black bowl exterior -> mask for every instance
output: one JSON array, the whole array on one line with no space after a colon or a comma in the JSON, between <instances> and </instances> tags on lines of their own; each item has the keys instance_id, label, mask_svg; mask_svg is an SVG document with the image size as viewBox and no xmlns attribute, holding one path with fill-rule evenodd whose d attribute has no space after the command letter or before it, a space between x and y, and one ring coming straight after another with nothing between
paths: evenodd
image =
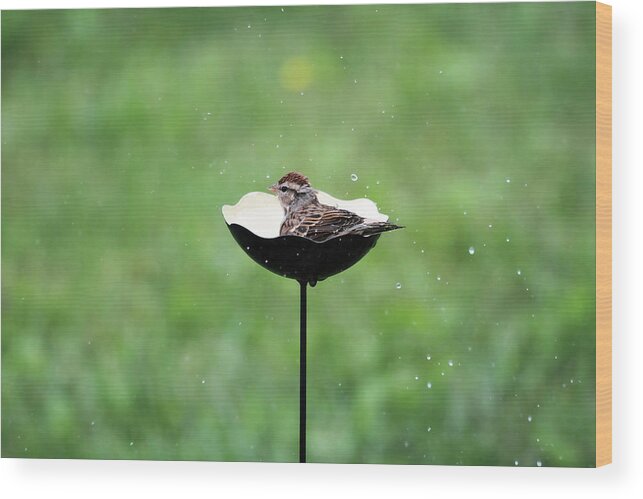
<instances>
[{"instance_id":1,"label":"black bowl exterior","mask_svg":"<svg viewBox=\"0 0 643 499\"><path fill-rule=\"evenodd\" d=\"M380 235L366 237L354 235L337 237L321 243L297 236L282 236L275 238L261 238L247 229L237 224L228 224L228 228L237 242L252 259L265 268L278 275L309 283L312 287L318 282L347 269L356 263L368 253L375 245Z\"/></svg>"}]
</instances>

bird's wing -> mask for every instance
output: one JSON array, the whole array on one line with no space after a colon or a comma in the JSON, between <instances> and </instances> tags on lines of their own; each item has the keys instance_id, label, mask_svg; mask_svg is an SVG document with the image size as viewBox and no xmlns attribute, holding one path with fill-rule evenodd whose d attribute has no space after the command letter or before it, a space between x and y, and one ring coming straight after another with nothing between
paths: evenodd
<instances>
[{"instance_id":1,"label":"bird's wing","mask_svg":"<svg viewBox=\"0 0 643 499\"><path fill-rule=\"evenodd\" d=\"M325 205L318 205L302 210L297 224L289 232L309 239L320 242L345 233L350 229L363 223L364 219L355 213L345 210Z\"/></svg>"}]
</instances>

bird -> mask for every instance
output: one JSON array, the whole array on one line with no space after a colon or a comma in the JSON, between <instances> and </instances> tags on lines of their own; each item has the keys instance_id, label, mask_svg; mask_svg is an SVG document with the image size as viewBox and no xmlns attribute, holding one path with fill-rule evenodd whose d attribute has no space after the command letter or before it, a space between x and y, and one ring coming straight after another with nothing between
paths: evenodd
<instances>
[{"instance_id":1,"label":"bird","mask_svg":"<svg viewBox=\"0 0 643 499\"><path fill-rule=\"evenodd\" d=\"M335 237L347 235L355 235L367 237L398 229L403 227L391 223L366 219L350 211L323 204L317 199L317 191L311 185L307 176L297 172L289 172L269 188L277 197L284 212L284 218L280 227L280 236L292 235L306 238L316 242L324 242Z\"/></svg>"}]
</instances>

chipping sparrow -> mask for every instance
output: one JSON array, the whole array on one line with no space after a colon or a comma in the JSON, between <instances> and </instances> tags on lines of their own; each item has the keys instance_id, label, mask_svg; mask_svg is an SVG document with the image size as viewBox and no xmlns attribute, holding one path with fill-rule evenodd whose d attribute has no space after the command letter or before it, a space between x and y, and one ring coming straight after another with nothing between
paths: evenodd
<instances>
[{"instance_id":1,"label":"chipping sparrow","mask_svg":"<svg viewBox=\"0 0 643 499\"><path fill-rule=\"evenodd\" d=\"M277 195L279 201L285 212L285 216L280 229L280 235L293 235L307 238L317 242L322 242L337 236L352 235L369 236L403 227L391 223L369 220L349 211L322 204L317 198L317 191L312 188L307 177L297 172L289 172L268 189Z\"/></svg>"}]
</instances>

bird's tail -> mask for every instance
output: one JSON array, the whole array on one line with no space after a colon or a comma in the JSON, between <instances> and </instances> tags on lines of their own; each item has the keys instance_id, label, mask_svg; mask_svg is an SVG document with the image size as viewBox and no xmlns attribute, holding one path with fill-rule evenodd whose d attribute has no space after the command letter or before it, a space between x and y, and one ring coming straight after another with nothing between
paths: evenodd
<instances>
[{"instance_id":1,"label":"bird's tail","mask_svg":"<svg viewBox=\"0 0 643 499\"><path fill-rule=\"evenodd\" d=\"M371 222L364 225L363 229L360 231L362 236L370 236L398 229L404 228L404 226L397 225L387 222Z\"/></svg>"}]
</instances>

